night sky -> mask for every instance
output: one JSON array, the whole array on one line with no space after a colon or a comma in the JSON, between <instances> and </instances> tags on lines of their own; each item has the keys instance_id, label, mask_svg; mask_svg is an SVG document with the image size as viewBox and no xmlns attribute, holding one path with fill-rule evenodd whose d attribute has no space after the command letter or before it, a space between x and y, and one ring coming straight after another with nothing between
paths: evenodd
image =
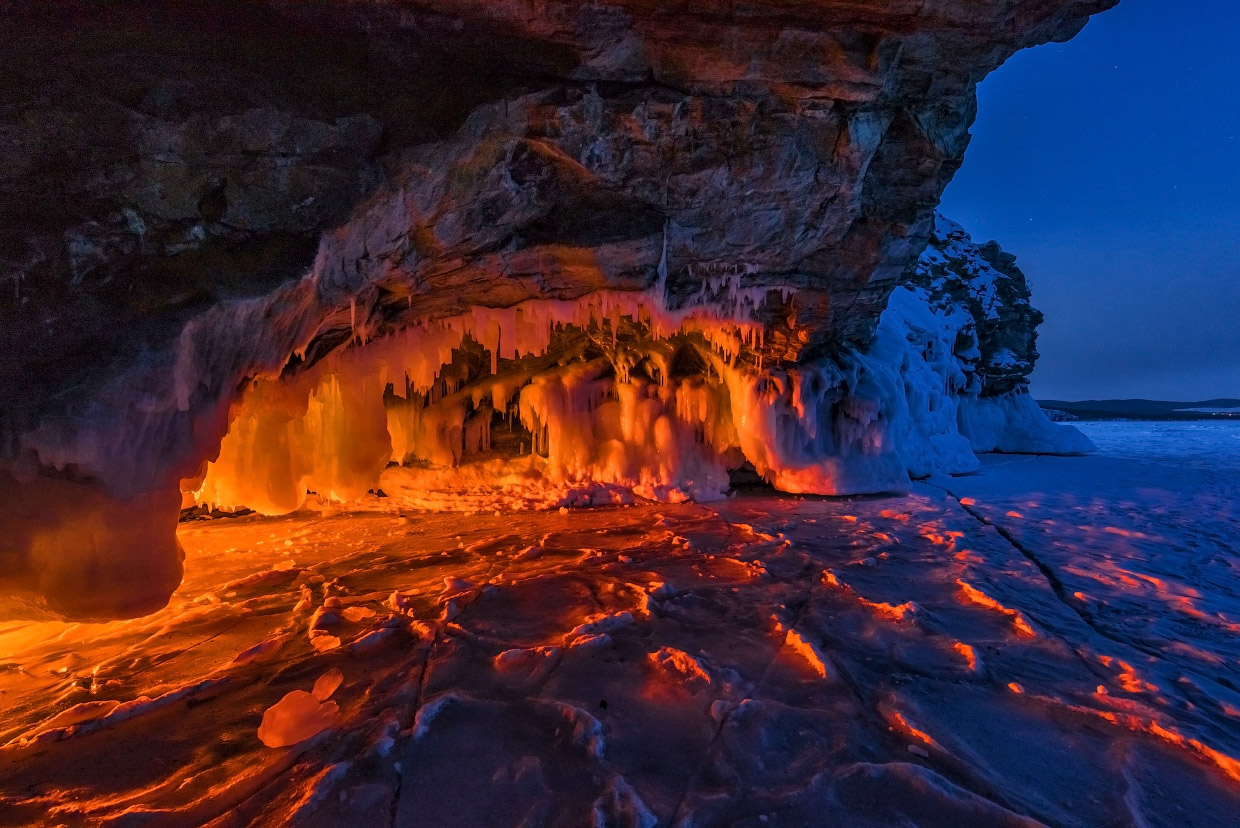
<instances>
[{"instance_id":1,"label":"night sky","mask_svg":"<svg viewBox=\"0 0 1240 828\"><path fill-rule=\"evenodd\" d=\"M978 242L993 238L1014 254L1033 284L1034 302L1047 314L1039 344L1042 357L1032 380L1035 397L1066 399L1141 397L1182 400L1240 396L1240 3L1236 0L1122 0L1117 8L1095 17L1074 40L1022 52L985 81L980 88L980 113L964 166L944 196L943 212L965 225Z\"/></svg>"}]
</instances>

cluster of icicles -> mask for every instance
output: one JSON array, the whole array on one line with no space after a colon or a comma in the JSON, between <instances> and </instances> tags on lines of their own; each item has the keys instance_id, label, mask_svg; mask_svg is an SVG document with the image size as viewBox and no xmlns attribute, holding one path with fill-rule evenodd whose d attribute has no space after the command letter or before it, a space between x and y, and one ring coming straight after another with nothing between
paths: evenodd
<instances>
[{"instance_id":1,"label":"cluster of icicles","mask_svg":"<svg viewBox=\"0 0 1240 828\"><path fill-rule=\"evenodd\" d=\"M671 501L720 498L728 486L728 470L746 462L784 491L836 494L860 487L875 491L908 480L900 462L892 462L887 431L877 406L848 395L849 379L834 362L796 369L737 367L736 356L746 346L761 345L762 325L741 319L726 319L700 306L672 312L643 293L599 292L574 301L534 300L506 309L476 308L463 316L409 327L396 334L335 352L311 368L284 378L255 380L237 404L219 455L200 478L182 484L200 502L226 508L246 507L267 514L284 514L302 507L310 491L328 501L357 502L378 488L390 495L448 487L465 480L497 490L519 488L524 496L493 504L561 506L573 484L587 484L616 503L632 496ZM496 413L519 421L530 437L515 456L497 457L489 450ZM611 341L604 357L571 351L545 359L557 330L591 331L594 341ZM491 373L470 383L457 355L470 340L490 353ZM643 326L640 345L617 338L623 323ZM435 499L405 498L403 502L429 507ZM674 363L686 360L697 370L676 372ZM858 459L868 480L853 480ZM740 304L751 309L762 301L757 295Z\"/></svg>"}]
</instances>

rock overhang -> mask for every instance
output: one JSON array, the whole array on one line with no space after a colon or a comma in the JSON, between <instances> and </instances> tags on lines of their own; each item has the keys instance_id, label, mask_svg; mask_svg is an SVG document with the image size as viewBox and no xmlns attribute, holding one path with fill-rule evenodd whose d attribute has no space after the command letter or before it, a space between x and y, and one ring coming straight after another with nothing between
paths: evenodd
<instances>
[{"instance_id":1,"label":"rock overhang","mask_svg":"<svg viewBox=\"0 0 1240 828\"><path fill-rule=\"evenodd\" d=\"M761 349L752 337L741 362L794 366L866 347L892 287L910 275L931 233L933 206L964 155L979 80L1018 48L1067 37L1111 2L827 2L538 4L461 2L217 3L190 12L175 4L69 5L62 20L15 8L27 48L11 53L52 80L48 96L10 87L17 160L6 178L28 209L3 257L15 296L5 312L16 362L5 375L5 448L16 479L56 478L122 499L172 489L218 453L238 391L252 378L295 374L350 343L488 308L626 290L677 311L700 301L704 283L771 296L741 322L762 324ZM60 66L31 53L75 16L83 23ZM83 157L52 179L43 196L35 185L57 157ZM71 193L74 209L59 213L47 203ZM227 35L233 41L217 55L203 45Z\"/></svg>"}]
</instances>

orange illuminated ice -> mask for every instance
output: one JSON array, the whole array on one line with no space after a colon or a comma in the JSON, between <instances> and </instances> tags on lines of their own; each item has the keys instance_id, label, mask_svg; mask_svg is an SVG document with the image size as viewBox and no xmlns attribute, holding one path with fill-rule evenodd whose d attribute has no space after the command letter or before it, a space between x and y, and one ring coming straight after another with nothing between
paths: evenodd
<instances>
[{"instance_id":1,"label":"orange illuminated ice","mask_svg":"<svg viewBox=\"0 0 1240 828\"><path fill-rule=\"evenodd\" d=\"M1028 637L1036 637L1036 632L1019 611L1005 606L985 593L962 580L958 578L956 582L960 589L960 594L970 602L1000 613L1010 618L1014 627L1019 634Z\"/></svg>"}]
</instances>

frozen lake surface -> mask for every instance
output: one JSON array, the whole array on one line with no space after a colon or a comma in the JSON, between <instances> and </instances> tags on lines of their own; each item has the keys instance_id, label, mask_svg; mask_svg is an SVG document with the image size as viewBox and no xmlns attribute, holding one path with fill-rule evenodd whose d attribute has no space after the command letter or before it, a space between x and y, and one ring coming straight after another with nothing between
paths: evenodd
<instances>
[{"instance_id":1,"label":"frozen lake surface","mask_svg":"<svg viewBox=\"0 0 1240 828\"><path fill-rule=\"evenodd\" d=\"M1162 461L1199 468L1210 468L1240 472L1240 421L1196 421L1174 422L1118 421L1098 421L1073 423L1090 437L1103 455L1149 461Z\"/></svg>"},{"instance_id":2,"label":"frozen lake surface","mask_svg":"<svg viewBox=\"0 0 1240 828\"><path fill-rule=\"evenodd\" d=\"M3 622L0 638L0 825L423 826L852 826L1201 828L1240 825L1240 585L1239 426L1228 423L1085 423L1100 454L1073 458L987 456L979 474L918 482L909 496L830 500L747 492L718 503L495 514L314 514L183 523L188 577L167 608L145 619L104 624Z\"/></svg>"}]
</instances>

